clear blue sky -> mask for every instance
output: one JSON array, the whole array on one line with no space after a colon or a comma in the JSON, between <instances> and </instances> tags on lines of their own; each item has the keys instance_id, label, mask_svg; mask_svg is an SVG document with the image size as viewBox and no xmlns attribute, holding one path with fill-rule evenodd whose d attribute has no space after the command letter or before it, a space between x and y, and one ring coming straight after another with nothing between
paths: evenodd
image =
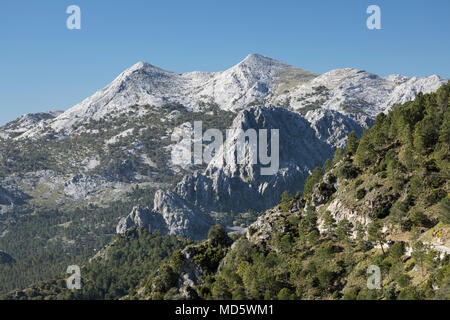
<instances>
[{"instance_id":1,"label":"clear blue sky","mask_svg":"<svg viewBox=\"0 0 450 320\"><path fill-rule=\"evenodd\" d=\"M321 73L340 67L352 67L366 70L383 76L394 73L423 76L435 73L450 79L450 0L394 0L385 1L377 0L314 1L214 0L159 1L143 0L114 1L88 0L48 0L42 1L0 0L0 125L22 114L56 109L65 110L107 85L121 72L138 61L146 61L154 65L180 73L193 70L210 71L224 70L240 61L249 53L260 53L310 71ZM381 6L382 30L367 30L366 25L366 9L371 3ZM66 7L75 3L81 8L82 30L68 30L66 26Z\"/></svg>"}]
</instances>

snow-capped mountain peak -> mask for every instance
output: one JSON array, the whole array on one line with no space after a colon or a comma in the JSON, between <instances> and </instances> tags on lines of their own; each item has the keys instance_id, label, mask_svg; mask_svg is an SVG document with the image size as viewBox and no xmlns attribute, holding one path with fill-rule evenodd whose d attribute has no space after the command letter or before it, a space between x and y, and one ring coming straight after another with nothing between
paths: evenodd
<instances>
[{"instance_id":1,"label":"snow-capped mountain peak","mask_svg":"<svg viewBox=\"0 0 450 320\"><path fill-rule=\"evenodd\" d=\"M217 72L191 72L180 74L162 69L145 62L138 62L123 72L110 84L57 117L47 122L45 128L34 126L20 136L20 138L39 136L50 128L57 132L68 134L72 132L75 125L110 116L119 116L129 111L132 106L141 105L148 105L158 108L168 104L181 104L189 110L197 111L213 104L224 110L236 112L252 105L270 104L285 107L304 114L312 110L321 109L332 110L346 114L362 114L373 118L380 112L386 112L392 105L413 99L418 92L429 93L448 81L435 75L426 78L406 77L399 75L393 75L383 78L370 72L349 68L336 69L320 75L291 66L283 62L258 54L249 54L245 59L225 71Z\"/></svg>"}]
</instances>

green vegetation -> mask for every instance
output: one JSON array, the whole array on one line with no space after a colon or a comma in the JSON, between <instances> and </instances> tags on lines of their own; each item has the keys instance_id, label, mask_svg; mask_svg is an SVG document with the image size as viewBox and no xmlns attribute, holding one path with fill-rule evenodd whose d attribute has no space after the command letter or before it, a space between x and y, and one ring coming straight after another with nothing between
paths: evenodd
<instances>
[{"instance_id":1,"label":"green vegetation","mask_svg":"<svg viewBox=\"0 0 450 320\"><path fill-rule=\"evenodd\" d=\"M9 232L0 239L0 247L3 251L13 254L16 261L14 264L0 264L0 294L4 294L13 290L25 288L35 282L50 278L65 271L67 266L76 264L81 265L98 250L110 242L114 234L116 222L118 218L130 212L132 205L128 203L114 203L108 208L91 207L82 209L78 208L71 212L49 211L41 210L16 216L15 224L9 226Z\"/></svg>"},{"instance_id":2,"label":"green vegetation","mask_svg":"<svg viewBox=\"0 0 450 320\"><path fill-rule=\"evenodd\" d=\"M105 249L92 261L81 268L82 290L68 290L65 279L69 275L63 275L55 280L40 282L25 290L12 293L5 297L9 299L33 299L37 300L44 299L119 299L126 295L134 293L133 289L137 287L140 282L148 276L153 276L162 261L176 251L188 244L186 240L172 236L162 236L156 231L151 235L145 230L129 231L125 236L116 236L109 246Z\"/></svg>"}]
</instances>

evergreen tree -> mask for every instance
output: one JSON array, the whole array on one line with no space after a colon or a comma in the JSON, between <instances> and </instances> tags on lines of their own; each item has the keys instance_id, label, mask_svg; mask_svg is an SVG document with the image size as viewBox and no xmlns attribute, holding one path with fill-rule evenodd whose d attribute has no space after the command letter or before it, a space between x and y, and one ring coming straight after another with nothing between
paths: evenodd
<instances>
[{"instance_id":1,"label":"evergreen tree","mask_svg":"<svg viewBox=\"0 0 450 320\"><path fill-rule=\"evenodd\" d=\"M413 249L412 256L416 262L419 267L421 268L421 273L423 277L423 271L424 263L426 252L424 244L420 241L416 241L414 244Z\"/></svg>"},{"instance_id":2,"label":"evergreen tree","mask_svg":"<svg viewBox=\"0 0 450 320\"><path fill-rule=\"evenodd\" d=\"M350 237L352 232L353 226L353 225L350 221L346 219L343 219L337 224L336 233L339 241L341 241L347 244L350 242Z\"/></svg>"},{"instance_id":3,"label":"evergreen tree","mask_svg":"<svg viewBox=\"0 0 450 320\"><path fill-rule=\"evenodd\" d=\"M373 145L371 144L370 139L368 134L365 134L360 140L358 146L355 157L357 164L363 167L366 167L373 163L375 159L376 155L376 153Z\"/></svg>"},{"instance_id":4,"label":"evergreen tree","mask_svg":"<svg viewBox=\"0 0 450 320\"><path fill-rule=\"evenodd\" d=\"M282 212L288 212L290 203L291 197L288 191L286 189L281 195L281 197L280 208Z\"/></svg>"},{"instance_id":5,"label":"evergreen tree","mask_svg":"<svg viewBox=\"0 0 450 320\"><path fill-rule=\"evenodd\" d=\"M336 227L336 221L329 210L324 213L323 222L323 226L326 231L326 234L329 236L333 234Z\"/></svg>"},{"instance_id":6,"label":"evergreen tree","mask_svg":"<svg viewBox=\"0 0 450 320\"><path fill-rule=\"evenodd\" d=\"M386 241L386 236L382 231L383 225L379 220L375 220L369 225L368 230L368 237L369 241L379 244L382 250L383 254L385 254L384 248L383 247Z\"/></svg>"},{"instance_id":7,"label":"evergreen tree","mask_svg":"<svg viewBox=\"0 0 450 320\"><path fill-rule=\"evenodd\" d=\"M348 134L346 150L345 154L348 155L354 155L358 147L358 141L355 134L355 131L351 131L349 135Z\"/></svg>"},{"instance_id":8,"label":"evergreen tree","mask_svg":"<svg viewBox=\"0 0 450 320\"><path fill-rule=\"evenodd\" d=\"M323 167L323 171L325 172L329 171L332 167L333 165L331 160L329 159L327 159L324 164Z\"/></svg>"},{"instance_id":9,"label":"evergreen tree","mask_svg":"<svg viewBox=\"0 0 450 320\"><path fill-rule=\"evenodd\" d=\"M341 147L338 147L335 152L333 158L332 165L334 165L338 163L339 161L343 159L344 155L344 154Z\"/></svg>"},{"instance_id":10,"label":"evergreen tree","mask_svg":"<svg viewBox=\"0 0 450 320\"><path fill-rule=\"evenodd\" d=\"M211 228L208 233L208 239L213 246L226 246L230 244L232 242L223 226L219 224L217 224L212 227Z\"/></svg>"},{"instance_id":11,"label":"evergreen tree","mask_svg":"<svg viewBox=\"0 0 450 320\"><path fill-rule=\"evenodd\" d=\"M437 131L436 124L431 117L427 117L421 121L416 125L414 135L414 146L419 153L423 154L427 154L432 146L437 142L439 137Z\"/></svg>"},{"instance_id":12,"label":"evergreen tree","mask_svg":"<svg viewBox=\"0 0 450 320\"><path fill-rule=\"evenodd\" d=\"M405 164L408 171L411 172L414 170L414 156L413 151L411 146L407 146L409 147L406 149L404 154Z\"/></svg>"}]
</instances>

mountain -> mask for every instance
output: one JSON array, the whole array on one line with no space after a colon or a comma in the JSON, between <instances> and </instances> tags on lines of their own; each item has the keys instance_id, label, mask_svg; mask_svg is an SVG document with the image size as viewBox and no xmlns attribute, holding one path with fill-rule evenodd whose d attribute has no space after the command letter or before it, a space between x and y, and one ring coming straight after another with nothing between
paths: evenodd
<instances>
[{"instance_id":1,"label":"mountain","mask_svg":"<svg viewBox=\"0 0 450 320\"><path fill-rule=\"evenodd\" d=\"M238 111L252 104L270 104L287 107L303 113L320 108L351 114L360 113L373 117L380 112L387 111L390 106L410 100L419 92L430 93L447 81L435 75L424 78L408 77L393 75L383 78L367 72L348 68L334 70L321 75L306 71L258 54L250 54L244 60L227 70L220 72L191 72L180 74L164 70L144 62L139 62L123 72L109 85L60 115L45 127L36 126L23 133L22 139L41 135L50 130L59 133L69 134L74 130L74 126L109 116L116 116L129 112L132 106L141 105L150 105L158 108L168 104L180 104L193 111L204 110L205 105L216 104L223 110Z\"/></svg>"},{"instance_id":2,"label":"mountain","mask_svg":"<svg viewBox=\"0 0 450 320\"><path fill-rule=\"evenodd\" d=\"M248 229L247 234L235 238L231 247L218 230L212 228L207 240L187 246L160 266L159 271L142 282L138 293L127 297L137 299L347 299L407 300L426 299L448 299L450 295L450 212L449 183L450 85L446 84L435 93L426 95L419 94L415 100L393 108L387 115L380 114L372 127L365 132L360 140L350 139L345 151L338 151L323 168L316 168L308 178L303 196L284 197L280 204L262 214ZM368 270L374 266L380 267L380 290L371 290L368 286ZM160 284L172 272L176 281L165 281L166 287Z\"/></svg>"},{"instance_id":3,"label":"mountain","mask_svg":"<svg viewBox=\"0 0 450 320\"><path fill-rule=\"evenodd\" d=\"M384 78L366 71L349 68L344 68L330 71L314 78L310 81L298 85L275 96L269 98L270 103L277 105L283 105L297 111L304 113L310 110L314 110L319 108L338 111L345 114L365 115L373 118L381 112L387 112L394 105L404 103L413 99L419 92L428 93L436 91L439 87L447 81L436 75L422 78L393 75Z\"/></svg>"},{"instance_id":4,"label":"mountain","mask_svg":"<svg viewBox=\"0 0 450 320\"><path fill-rule=\"evenodd\" d=\"M200 216L213 212L222 213L227 212L244 213L250 210L262 211L276 204L282 192L288 190L292 193L298 192L303 186L305 180L313 168L322 164L323 160L331 156L334 151L334 146L318 138L315 131L307 120L299 114L295 113L283 108L254 106L238 113L231 126L232 132L204 171L185 176L171 192L160 191L155 199L153 211L161 211L161 203L166 203L163 210L173 212L177 210L186 214L181 214L183 221L183 229L168 227L174 234L182 233L193 238L205 238L208 230L215 223L211 220L208 224L202 223L193 217ZM242 134L249 129L259 130L264 129L269 130L281 128L279 135L279 156L274 174L266 175L262 174L262 170L268 166L253 162L251 157L247 156L244 164L239 164L236 157L239 151ZM234 161L224 161L230 155L234 155ZM197 208L198 214L192 215L192 208ZM196 230L187 230L185 226L193 226ZM342 128L348 132L348 127ZM204 226L200 232L199 226ZM248 148L248 140L245 147Z\"/></svg>"},{"instance_id":5,"label":"mountain","mask_svg":"<svg viewBox=\"0 0 450 320\"><path fill-rule=\"evenodd\" d=\"M4 275L3 292L52 275L67 262L71 255L82 261L109 242L117 229L122 233L131 228L159 226L166 232L176 235L184 234L196 239L205 238L210 226L217 220L237 232L243 232L259 213L275 205L285 189L294 194L301 191L307 176L339 147L345 146L348 134L355 130L357 138L373 123L378 112L388 110L392 105L415 97L420 92L432 92L448 80L437 77L417 78L394 76L383 78L364 71L341 69L318 75L257 54L252 54L236 65L222 72L193 72L178 74L141 62L124 71L109 85L65 112L52 112L24 116L0 128L0 182L1 186L0 249L14 254L16 260L15 269L1 269ZM226 129L278 129L280 134L280 161L278 170L273 176L264 176L259 173L262 166L248 162L237 165L219 162L217 156L211 163L187 164L176 162L171 151L186 148L171 138L184 132L192 133L194 121L202 121L204 130L215 128L223 132L228 146L236 149L236 136L225 137ZM36 260L43 261L41 269L30 268ZM204 141L203 149L209 145Z\"/></svg>"},{"instance_id":6,"label":"mountain","mask_svg":"<svg viewBox=\"0 0 450 320\"><path fill-rule=\"evenodd\" d=\"M222 72L192 72L179 74L161 69L144 62L139 62L123 72L109 85L62 114L49 125L49 129L59 132L71 133L73 126L93 119L98 120L108 115L115 114L122 114L128 112L133 105L150 105L156 107L160 107L167 104L180 104L193 111L202 110L206 104L217 104L221 109L234 111L239 110L251 103L262 100L267 96L269 92L280 80L284 72L294 73L300 75L302 79L312 79L316 74L298 69L278 61L256 54L250 54L241 62L229 69ZM36 134L42 133L42 128L35 128L23 134L24 138L32 137Z\"/></svg>"},{"instance_id":7,"label":"mountain","mask_svg":"<svg viewBox=\"0 0 450 320\"><path fill-rule=\"evenodd\" d=\"M333 146L329 145L317 138L315 130L311 128L309 122L300 115L282 108L270 107L251 107L238 113L231 127L234 131L226 140L221 148L203 172L185 176L171 192L158 191L153 208L155 212L173 212L178 211L183 223L176 222L178 226L173 226L169 223L166 229L175 234L181 233L194 238L204 238L212 224L213 220L208 223L201 223L205 218L196 219L212 212L229 212L242 213L251 210L261 211L277 203L280 194L285 190L296 192L300 190L306 178L311 170L332 154ZM259 163L253 164L248 156L246 163L240 164L223 160L230 154L237 155L240 132L244 132L250 129L264 129L281 128L279 150L280 157L276 173L272 175L262 175L260 170L264 167ZM123 232L123 228L117 227Z\"/></svg>"},{"instance_id":8,"label":"mountain","mask_svg":"<svg viewBox=\"0 0 450 320\"><path fill-rule=\"evenodd\" d=\"M245 234L229 236L223 226L217 224L211 228L206 239L202 241L188 242L148 229L130 230L116 236L113 242L83 267L85 286L76 292L66 289L62 280L65 275L7 295L7 299L85 299L89 298L148 299L289 300L304 299L337 300L448 300L450 296L450 204L449 190L450 83L431 94L418 94L414 100L401 105L394 106L388 114L379 114L372 126L365 131L359 140L351 133L345 149L338 149L322 167L316 167L306 180L303 192L292 197L284 193L279 204L261 214L249 227ZM154 213L145 213L142 207L134 210L135 224L144 220L136 217ZM164 245L171 254L162 256L155 239ZM378 281L370 281L377 275L370 270L379 271ZM251 110L265 113L257 108Z\"/></svg>"},{"instance_id":9,"label":"mountain","mask_svg":"<svg viewBox=\"0 0 450 320\"><path fill-rule=\"evenodd\" d=\"M46 123L55 118L63 113L63 111L51 111L39 113L29 114L24 115L13 121L8 123L0 128L0 139L7 139L17 137L34 128L43 128L46 124Z\"/></svg>"}]
</instances>

